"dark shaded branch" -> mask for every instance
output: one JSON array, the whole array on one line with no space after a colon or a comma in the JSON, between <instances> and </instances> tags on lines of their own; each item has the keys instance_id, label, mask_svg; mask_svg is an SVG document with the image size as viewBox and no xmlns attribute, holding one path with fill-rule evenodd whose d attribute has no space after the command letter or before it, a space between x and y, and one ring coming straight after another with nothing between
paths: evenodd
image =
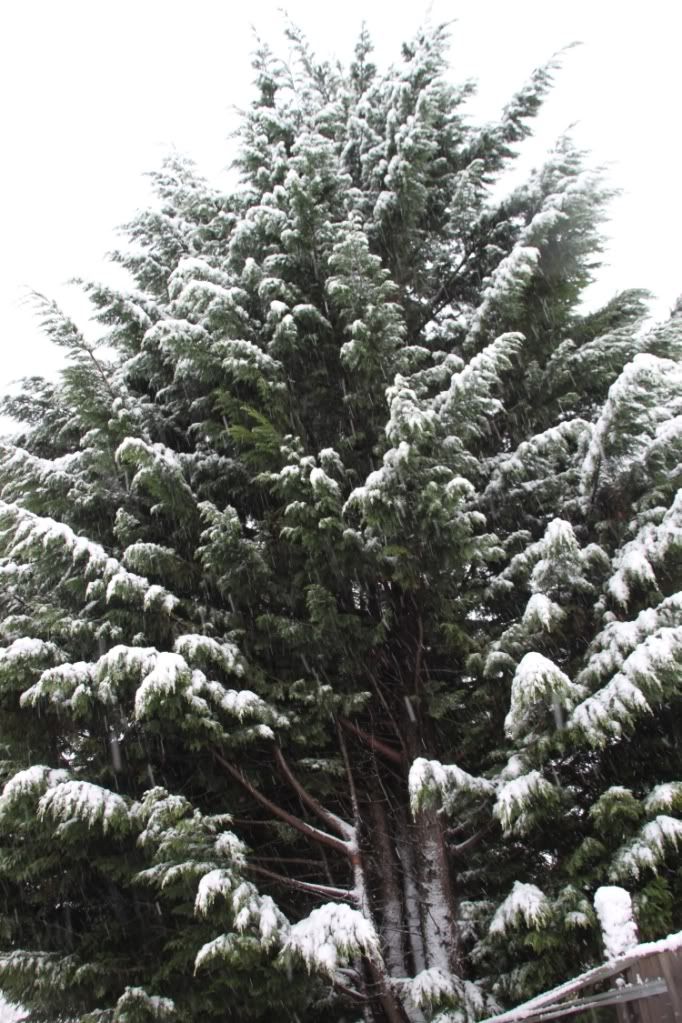
<instances>
[{"instance_id":1,"label":"dark shaded branch","mask_svg":"<svg viewBox=\"0 0 682 1023\"><path fill-rule=\"evenodd\" d=\"M357 991L340 982L337 978L333 978L332 983L335 989L339 991L342 994L350 998L359 1003L366 1004L368 1001L368 997L360 992Z\"/></svg>"},{"instance_id":2,"label":"dark shaded branch","mask_svg":"<svg viewBox=\"0 0 682 1023\"><path fill-rule=\"evenodd\" d=\"M453 845L448 844L448 852L457 856L461 856L476 848L489 833L493 830L494 824L489 823L463 842Z\"/></svg>"},{"instance_id":3,"label":"dark shaded branch","mask_svg":"<svg viewBox=\"0 0 682 1023\"><path fill-rule=\"evenodd\" d=\"M441 285L433 298L431 303L426 312L413 328L416 333L420 333L428 323L432 321L448 304L452 302L454 295L451 291L457 281L462 270L472 254L468 252L463 257L454 270Z\"/></svg>"},{"instance_id":4,"label":"dark shaded branch","mask_svg":"<svg viewBox=\"0 0 682 1023\"><path fill-rule=\"evenodd\" d=\"M262 856L257 856L253 858L252 862L263 863L282 863L294 865L314 867L317 871L324 867L322 861L310 858L298 857Z\"/></svg>"},{"instance_id":5,"label":"dark shaded branch","mask_svg":"<svg viewBox=\"0 0 682 1023\"><path fill-rule=\"evenodd\" d=\"M252 863L247 863L246 867L249 871L270 879L278 883L291 888L324 898L355 902L356 898L354 892L346 889L312 883L289 877Z\"/></svg>"},{"instance_id":6,"label":"dark shaded branch","mask_svg":"<svg viewBox=\"0 0 682 1023\"><path fill-rule=\"evenodd\" d=\"M417 697L419 695L420 687L422 664L422 657L424 645L423 642L424 635L421 615L417 611L417 629L416 646L415 663L414 686L414 692Z\"/></svg>"},{"instance_id":7,"label":"dark shaded branch","mask_svg":"<svg viewBox=\"0 0 682 1023\"><path fill-rule=\"evenodd\" d=\"M361 821L360 806L351 766L350 760L345 740L340 726L337 721L338 737L348 781L349 789L353 811L354 820L358 828Z\"/></svg>"},{"instance_id":8,"label":"dark shaded branch","mask_svg":"<svg viewBox=\"0 0 682 1023\"><path fill-rule=\"evenodd\" d=\"M294 775L288 765L280 748L276 746L274 752L276 762L283 777L296 793L304 804L330 827L347 840L351 840L355 837L353 827L325 807L307 791Z\"/></svg>"},{"instance_id":9,"label":"dark shaded branch","mask_svg":"<svg viewBox=\"0 0 682 1023\"><path fill-rule=\"evenodd\" d=\"M339 723L344 730L358 738L365 743L378 754L397 764L402 764L406 761L402 752L390 746L353 722L344 718L339 718Z\"/></svg>"},{"instance_id":10,"label":"dark shaded branch","mask_svg":"<svg viewBox=\"0 0 682 1023\"><path fill-rule=\"evenodd\" d=\"M388 718L393 726L403 751L403 756L406 756L406 747L404 738L395 716L392 711L378 681L370 673L370 681L373 688L386 713Z\"/></svg>"},{"instance_id":11,"label":"dark shaded branch","mask_svg":"<svg viewBox=\"0 0 682 1023\"><path fill-rule=\"evenodd\" d=\"M278 805L268 798L249 781L242 772L215 750L213 754L217 761L257 802L275 816L314 842L329 846L346 857L350 857L351 851L347 843L309 824Z\"/></svg>"}]
</instances>

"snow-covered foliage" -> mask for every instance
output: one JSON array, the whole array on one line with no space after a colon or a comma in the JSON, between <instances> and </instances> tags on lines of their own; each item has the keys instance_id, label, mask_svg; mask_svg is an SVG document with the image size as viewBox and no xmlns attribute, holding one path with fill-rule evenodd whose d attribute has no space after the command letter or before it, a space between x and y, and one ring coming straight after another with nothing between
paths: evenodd
<instances>
[{"instance_id":1,"label":"snow-covered foliage","mask_svg":"<svg viewBox=\"0 0 682 1023\"><path fill-rule=\"evenodd\" d=\"M68 772L60 769L52 769L43 765L34 765L13 775L5 785L0 800L0 818L8 818L17 807L27 802L34 805L37 803L37 797L41 797L46 793L63 784L68 782Z\"/></svg>"},{"instance_id":2,"label":"snow-covered foliage","mask_svg":"<svg viewBox=\"0 0 682 1023\"><path fill-rule=\"evenodd\" d=\"M429 805L442 805L446 809L453 808L460 793L480 796L491 796L494 792L494 785L485 779L472 776L455 765L444 765L437 761L428 761L423 758L417 758L411 765L408 782L413 813L417 812L423 807Z\"/></svg>"},{"instance_id":3,"label":"snow-covered foliage","mask_svg":"<svg viewBox=\"0 0 682 1023\"><path fill-rule=\"evenodd\" d=\"M541 890L535 885L515 881L512 890L497 909L490 924L490 933L495 934L502 934L523 922L529 928L547 923L549 919L550 907L548 900Z\"/></svg>"},{"instance_id":4,"label":"snow-covered foliage","mask_svg":"<svg viewBox=\"0 0 682 1023\"><path fill-rule=\"evenodd\" d=\"M607 684L576 707L571 718L571 725L585 734L591 745L598 745L606 741L610 735L619 735L639 717L652 714L652 703L658 702L676 688L681 654L682 628L668 628L664 627L649 635L624 659L620 669Z\"/></svg>"},{"instance_id":5,"label":"snow-covered foliage","mask_svg":"<svg viewBox=\"0 0 682 1023\"><path fill-rule=\"evenodd\" d=\"M348 965L359 955L364 955L375 961L380 955L378 936L368 918L356 909L341 903L328 903L313 910L309 915L292 926L284 946L284 952L301 958L309 970L319 970L333 976L340 967Z\"/></svg>"},{"instance_id":6,"label":"snow-covered foliage","mask_svg":"<svg viewBox=\"0 0 682 1023\"><path fill-rule=\"evenodd\" d=\"M194 910L200 915L207 915L217 898L227 899L232 913L234 929L238 932L255 932L261 945L267 949L274 944L282 944L290 934L289 922L270 896L259 894L254 885L246 881L235 882L225 871L213 870L201 879ZM219 954L220 939L216 939L197 952L196 969Z\"/></svg>"},{"instance_id":7,"label":"snow-covered foliage","mask_svg":"<svg viewBox=\"0 0 682 1023\"><path fill-rule=\"evenodd\" d=\"M551 661L539 653L532 652L525 655L516 670L512 683L510 709L505 721L505 729L510 736L517 738L527 733L539 708L552 710L556 712L557 708L570 709L576 704L583 690L577 686Z\"/></svg>"},{"instance_id":8,"label":"snow-covered foliage","mask_svg":"<svg viewBox=\"0 0 682 1023\"><path fill-rule=\"evenodd\" d=\"M682 821L667 815L661 814L646 824L631 842L617 851L614 857L611 872L613 879L639 878L640 874L648 870L656 870L663 861L668 851L677 849L682 839Z\"/></svg>"},{"instance_id":9,"label":"snow-covered foliage","mask_svg":"<svg viewBox=\"0 0 682 1023\"><path fill-rule=\"evenodd\" d=\"M88 782L80 781L65 781L47 790L38 803L38 815L43 818L50 818L59 824L59 831L63 833L74 823L84 823L88 828L99 827L105 833L126 830L128 825L128 808L125 801L121 796Z\"/></svg>"},{"instance_id":10,"label":"snow-covered foliage","mask_svg":"<svg viewBox=\"0 0 682 1023\"><path fill-rule=\"evenodd\" d=\"M555 809L557 802L557 789L535 769L529 772L502 782L497 794L493 812L500 823L505 833L515 832L522 835L532 827L534 815L533 811L540 807L546 814L548 808Z\"/></svg>"}]
</instances>

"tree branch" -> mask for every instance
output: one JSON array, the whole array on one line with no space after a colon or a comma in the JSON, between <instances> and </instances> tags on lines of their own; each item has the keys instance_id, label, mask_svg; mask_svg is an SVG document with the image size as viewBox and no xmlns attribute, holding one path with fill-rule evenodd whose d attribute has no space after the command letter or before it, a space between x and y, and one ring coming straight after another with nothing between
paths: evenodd
<instances>
[{"instance_id":1,"label":"tree branch","mask_svg":"<svg viewBox=\"0 0 682 1023\"><path fill-rule=\"evenodd\" d=\"M347 776L353 811L353 815L357 826L359 826L361 819L359 801L352 772L350 760L345 740L340 726L337 721L338 737Z\"/></svg>"},{"instance_id":2,"label":"tree branch","mask_svg":"<svg viewBox=\"0 0 682 1023\"><path fill-rule=\"evenodd\" d=\"M394 729L400 743L405 758L407 754L405 741L403 735L396 719L381 689L381 685L372 673L369 674L370 682L379 700L384 708L389 719Z\"/></svg>"},{"instance_id":3,"label":"tree branch","mask_svg":"<svg viewBox=\"0 0 682 1023\"><path fill-rule=\"evenodd\" d=\"M329 846L350 859L351 851L347 843L311 825L277 805L257 789L245 776L242 772L215 750L213 754L215 758L242 787L261 805L279 819L283 821L309 839L318 843Z\"/></svg>"},{"instance_id":4,"label":"tree branch","mask_svg":"<svg viewBox=\"0 0 682 1023\"><path fill-rule=\"evenodd\" d=\"M257 856L250 862L265 863L283 863L301 866L313 867L319 871L324 865L320 860L311 858L297 857L263 856Z\"/></svg>"},{"instance_id":5,"label":"tree branch","mask_svg":"<svg viewBox=\"0 0 682 1023\"><path fill-rule=\"evenodd\" d=\"M278 883L288 887L325 898L338 899L345 901L356 902L355 893L351 890L307 882L283 875L252 863L247 863L246 868L252 872L268 878Z\"/></svg>"},{"instance_id":6,"label":"tree branch","mask_svg":"<svg viewBox=\"0 0 682 1023\"><path fill-rule=\"evenodd\" d=\"M417 626L416 649L415 661L414 690L415 696L419 696L420 687L423 649L424 647L423 641L424 635L422 618L416 607L416 601L413 600L417 614Z\"/></svg>"},{"instance_id":7,"label":"tree branch","mask_svg":"<svg viewBox=\"0 0 682 1023\"><path fill-rule=\"evenodd\" d=\"M397 764L404 764L405 758L402 752L390 746L353 722L344 718L339 718L339 723L344 730L354 735L369 746L376 752L391 761Z\"/></svg>"},{"instance_id":8,"label":"tree branch","mask_svg":"<svg viewBox=\"0 0 682 1023\"><path fill-rule=\"evenodd\" d=\"M355 836L354 828L335 814L327 809L314 797L309 793L293 774L279 746L275 746L274 755L281 774L306 806L321 819L345 839L349 841L354 840Z\"/></svg>"},{"instance_id":9,"label":"tree branch","mask_svg":"<svg viewBox=\"0 0 682 1023\"><path fill-rule=\"evenodd\" d=\"M478 846L486 835L490 833L493 829L494 825L490 822L464 841L454 845L447 845L447 849L449 853L457 856L461 856Z\"/></svg>"},{"instance_id":10,"label":"tree branch","mask_svg":"<svg viewBox=\"0 0 682 1023\"><path fill-rule=\"evenodd\" d=\"M420 333L428 323L432 321L452 300L454 296L450 292L450 290L456 282L461 272L472 253L468 252L463 257L455 269L441 285L426 313L414 328L416 333Z\"/></svg>"},{"instance_id":11,"label":"tree branch","mask_svg":"<svg viewBox=\"0 0 682 1023\"><path fill-rule=\"evenodd\" d=\"M341 982L337 978L333 978L332 981L333 986L342 994L352 999L357 1002L364 1004L368 1002L368 997L352 988L349 987Z\"/></svg>"}]
</instances>

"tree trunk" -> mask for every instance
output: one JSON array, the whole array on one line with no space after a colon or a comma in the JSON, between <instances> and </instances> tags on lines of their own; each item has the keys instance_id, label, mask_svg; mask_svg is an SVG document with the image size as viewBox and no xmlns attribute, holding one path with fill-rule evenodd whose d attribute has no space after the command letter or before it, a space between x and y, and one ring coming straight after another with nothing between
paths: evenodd
<instances>
[{"instance_id":1,"label":"tree trunk","mask_svg":"<svg viewBox=\"0 0 682 1023\"><path fill-rule=\"evenodd\" d=\"M445 971L459 975L461 968L458 937L454 909L455 905L441 819L434 810L420 812L417 821L417 846L416 850L421 896L420 904L427 968L438 967Z\"/></svg>"}]
</instances>

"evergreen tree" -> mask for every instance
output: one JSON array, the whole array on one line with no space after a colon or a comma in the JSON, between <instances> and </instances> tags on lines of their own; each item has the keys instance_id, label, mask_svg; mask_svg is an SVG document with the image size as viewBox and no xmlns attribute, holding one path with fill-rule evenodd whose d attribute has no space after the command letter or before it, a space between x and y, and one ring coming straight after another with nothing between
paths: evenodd
<instances>
[{"instance_id":1,"label":"evergreen tree","mask_svg":"<svg viewBox=\"0 0 682 1023\"><path fill-rule=\"evenodd\" d=\"M208 1019L417 1023L480 1018L600 959L602 942L592 896L613 881L631 891L643 938L682 926L680 702L680 459L682 308L661 326L646 329L646 294L624 291L595 313L581 313L580 300L599 262L599 224L610 192L568 140L562 138L541 169L500 200L498 187L550 85L555 62L537 71L492 125L472 126L464 111L473 86L449 84L444 27L422 31L387 74L378 73L364 32L349 69L318 63L299 31L290 28L291 66L261 47L255 57L257 97L243 118L235 195L216 192L184 161L168 161L154 179L159 204L128 225L129 245L114 256L131 275L128 293L85 282L103 332L93 344L51 302L37 296L44 327L70 360L57 385L33 378L3 408L23 425L2 451L0 719L4 789L0 801L0 984L33 1018L110 1023Z\"/></svg>"}]
</instances>

